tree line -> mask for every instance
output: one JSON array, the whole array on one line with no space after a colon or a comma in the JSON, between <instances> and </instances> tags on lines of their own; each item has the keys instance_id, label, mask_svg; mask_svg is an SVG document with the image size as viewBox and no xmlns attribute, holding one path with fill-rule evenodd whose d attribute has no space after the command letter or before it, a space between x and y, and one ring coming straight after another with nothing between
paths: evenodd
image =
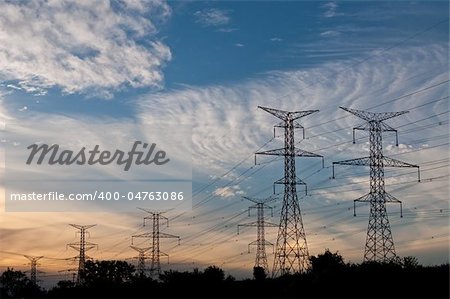
<instances>
[{"instance_id":1,"label":"tree line","mask_svg":"<svg viewBox=\"0 0 450 299\"><path fill-rule=\"evenodd\" d=\"M53 287L47 290L36 285L22 272L9 268L0 275L0 298L134 298L189 297L241 297L268 298L272 297L329 298L378 298L382 297L389 298L399 297L410 298L424 297L429 298L449 298L449 263L436 266L421 266L415 257L405 257L389 263L370 262L358 263L345 263L343 257L338 253L327 250L322 254L310 257L311 268L306 272L270 278L263 268L257 267L253 268L253 279L237 280L230 275L225 275L224 270L216 266L210 266L202 270L184 271L171 270L163 272L157 280L138 273L134 266L124 261L87 261L79 284L69 280L61 280Z\"/></svg>"}]
</instances>

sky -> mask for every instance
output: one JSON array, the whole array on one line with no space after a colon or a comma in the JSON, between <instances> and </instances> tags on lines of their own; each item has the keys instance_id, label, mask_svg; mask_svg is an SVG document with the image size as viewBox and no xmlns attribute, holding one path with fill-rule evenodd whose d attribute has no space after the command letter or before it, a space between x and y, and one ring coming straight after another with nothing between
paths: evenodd
<instances>
[{"instance_id":1,"label":"sky","mask_svg":"<svg viewBox=\"0 0 450 299\"><path fill-rule=\"evenodd\" d=\"M297 175L308 184L308 196L300 187L298 192L310 254L316 255L328 248L343 255L346 261L362 262L369 211L367 205L357 204L357 216L353 217L353 200L368 192L368 169L343 166L336 167L336 179L331 179L331 162L368 155L368 134L357 131L357 144L352 144L351 128L362 124L361 120L342 110L338 106L377 112L407 110L411 112L385 122L399 130L399 146L395 147L395 135L383 135L384 154L420 166L422 181L418 184L415 169L386 169L386 190L403 202L403 218L399 218L399 206L392 204L387 207L398 256L414 255L425 265L448 263L449 241L448 173L449 107L449 38L448 1L148 1L103 1L87 2L55 1L1 2L0 7L0 121L1 125L39 120L60 121L69 128L86 127L101 120L119 122L161 122L190 127L192 131L192 173L193 207L191 211L169 210L170 226L163 231L181 236L181 243L164 239L161 249L170 255L170 265L163 263L163 269L189 270L214 264L237 277L250 277L256 251L247 252L247 244L256 238L256 229L246 228L237 235L237 224L254 221L255 214L247 215L248 202L242 196L265 198L273 194L272 183L283 175L283 160L259 156L255 165L254 152L282 147L282 131L273 139L273 127L279 121L256 106L265 106L292 111L316 109L321 111L300 120L306 131L305 140L296 132L298 147L324 156L325 168L319 159L297 159ZM46 212L4 212L4 186L2 182L0 228L0 271L10 267L27 270L25 254L46 257L40 261L41 279L48 282L70 277L58 271L76 267L67 259L78 254L65 245L78 239L69 223L98 224L90 230L90 240L100 246L88 254L96 259L129 259L137 254L130 248L132 235L149 230L142 226L143 211L125 212L54 213ZM281 203L279 199L272 203L274 214L268 221L278 223ZM46 128L32 126L27 128L37 139L47 135ZM277 228L268 228L266 239L275 243ZM273 264L273 254L268 247L269 266ZM65 134L65 140L73 140L72 134ZM279 185L275 192L282 197ZM145 246L145 239L137 245Z\"/></svg>"}]
</instances>

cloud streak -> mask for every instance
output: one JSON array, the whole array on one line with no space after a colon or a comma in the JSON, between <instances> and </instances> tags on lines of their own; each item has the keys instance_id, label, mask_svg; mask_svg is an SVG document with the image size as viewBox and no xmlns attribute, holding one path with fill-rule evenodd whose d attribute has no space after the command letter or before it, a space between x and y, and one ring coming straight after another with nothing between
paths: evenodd
<instances>
[{"instance_id":1,"label":"cloud streak","mask_svg":"<svg viewBox=\"0 0 450 299\"><path fill-rule=\"evenodd\" d=\"M195 12L194 15L196 18L196 22L206 27L212 27L221 26L229 24L229 23L231 19L228 11L216 9L214 8L208 8L210 9L206 9L200 10ZM228 31L223 31L226 32L230 32Z\"/></svg>"},{"instance_id":2,"label":"cloud streak","mask_svg":"<svg viewBox=\"0 0 450 299\"><path fill-rule=\"evenodd\" d=\"M326 18L331 18L333 17L342 15L342 13L338 13L337 11L338 7L337 3L332 1L332 2L325 3L322 7L326 10L325 11L322 15Z\"/></svg>"},{"instance_id":3,"label":"cloud streak","mask_svg":"<svg viewBox=\"0 0 450 299\"><path fill-rule=\"evenodd\" d=\"M260 78L228 86L220 85L202 87L188 86L184 88L145 96L138 100L138 114L143 118L172 120L193 125L194 164L200 169L210 174L239 161L238 157L245 157L251 154L269 139L272 125L276 123L277 119L257 109L258 105L273 107L281 109L321 109L314 117L302 119L306 126L316 123L325 122L333 115L340 116L346 114L338 109L339 105L362 109L372 106L373 97L391 98L420 88L430 81L419 78L403 83L404 79L409 77L413 70L422 69L432 71L446 64L445 47L434 45L426 49L418 47L405 50L398 50L389 55L376 55L370 60L349 69L349 65L355 61L344 61L326 64L314 69L282 72L272 72ZM331 122L313 130L310 134L319 134L324 131L332 131L337 125L344 127L354 125L354 121L349 116L335 123ZM316 147L325 146L332 140L342 140L344 136L340 132L314 140ZM391 105L386 105L377 109L384 110L400 110L408 108L395 102ZM414 112L405 117L405 121L417 119L421 116ZM419 103L427 99L418 95L413 103ZM441 67L442 73L435 78L445 78L445 71ZM444 85L435 95L443 95Z\"/></svg>"},{"instance_id":4,"label":"cloud streak","mask_svg":"<svg viewBox=\"0 0 450 299\"><path fill-rule=\"evenodd\" d=\"M0 34L0 79L6 81L11 80L18 81L17 86L31 93L44 94L48 88L57 87L68 93L101 93L112 97L112 92L127 86L140 87L160 88L163 83L162 67L171 59L171 52L168 46L156 37L158 24L165 21L170 15L170 8L162 1L141 2L133 1L118 1L115 6L109 1L82 2L68 1L37 1L22 2L1 2L0 7L0 26L2 30Z\"/></svg>"}]
</instances>

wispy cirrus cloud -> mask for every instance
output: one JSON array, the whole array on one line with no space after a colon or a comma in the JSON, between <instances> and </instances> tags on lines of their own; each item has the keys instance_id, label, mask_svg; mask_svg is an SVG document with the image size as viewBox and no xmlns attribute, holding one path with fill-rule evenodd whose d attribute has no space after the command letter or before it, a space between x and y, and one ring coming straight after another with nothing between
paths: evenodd
<instances>
[{"instance_id":1,"label":"wispy cirrus cloud","mask_svg":"<svg viewBox=\"0 0 450 299\"><path fill-rule=\"evenodd\" d=\"M195 12L194 15L196 18L196 22L206 27L212 27L221 26L229 24L229 23L231 19L229 15L229 11L217 9L215 8L210 8L201 10Z\"/></svg>"},{"instance_id":2,"label":"wispy cirrus cloud","mask_svg":"<svg viewBox=\"0 0 450 299\"><path fill-rule=\"evenodd\" d=\"M231 197L242 195L246 194L245 193L240 187L239 185L232 185L234 186L220 187L214 190L213 194L217 196L226 198Z\"/></svg>"},{"instance_id":3,"label":"wispy cirrus cloud","mask_svg":"<svg viewBox=\"0 0 450 299\"><path fill-rule=\"evenodd\" d=\"M325 37L335 37L340 35L340 32L333 30L329 30L327 31L322 32L321 31L320 36Z\"/></svg>"},{"instance_id":4,"label":"wispy cirrus cloud","mask_svg":"<svg viewBox=\"0 0 450 299\"><path fill-rule=\"evenodd\" d=\"M0 26L2 30L0 37L0 79L4 81L17 80L17 86L29 93L44 94L47 89L56 86L66 93L85 93L96 92L112 97L112 92L126 86L160 88L163 82L162 66L171 59L171 52L168 46L156 37L158 24L165 21L171 14L169 5L162 1L139 2L135 1L123 1L113 2L105 0L92 2L61 1L51 2L44 1L4 2L0 3Z\"/></svg>"},{"instance_id":5,"label":"wispy cirrus cloud","mask_svg":"<svg viewBox=\"0 0 450 299\"><path fill-rule=\"evenodd\" d=\"M228 33L233 32L239 30L238 28L220 28L216 30L219 32Z\"/></svg>"},{"instance_id":6,"label":"wispy cirrus cloud","mask_svg":"<svg viewBox=\"0 0 450 299\"><path fill-rule=\"evenodd\" d=\"M429 81L412 80L403 85L402 80L409 77L414 68L439 72L439 66L447 64L446 48L435 44L426 49L420 47L394 51L389 55L376 55L368 61L349 69L347 64L355 62L346 61L329 63L313 69L284 72L272 72L266 77L245 81L231 86L225 85L216 85L203 87L187 86L181 89L162 92L145 96L138 101L140 117L147 118L171 120L183 123L191 123L193 127L193 159L194 167L204 174L220 174L243 158L248 156L266 142L272 125L278 120L256 109L258 105L273 107L281 109L318 109L323 110L313 118L305 118L304 122L306 126L311 122L315 123L329 120L331 114L340 114L339 105L363 109L372 105L373 95L379 95L381 90L386 90L382 94L382 98L391 98L418 89ZM316 147L325 146L331 141L343 141L348 137L339 133L315 139ZM412 102L408 102L408 106L382 106L382 110L400 110L425 101L428 97L419 97ZM329 123L313 134L320 134L320 131L334 131L336 123ZM348 117L337 126L354 126L354 121ZM415 110L415 115L411 114L406 118L418 119L422 116ZM444 88L431 96L440 97ZM442 74L435 78L443 78L445 71L441 66ZM344 152L343 148L338 147L336 152ZM304 149L314 151L313 147ZM282 101L275 100L282 96ZM248 159L249 166L253 159Z\"/></svg>"},{"instance_id":7,"label":"wispy cirrus cloud","mask_svg":"<svg viewBox=\"0 0 450 299\"><path fill-rule=\"evenodd\" d=\"M338 5L336 2L332 1L324 4L322 6L325 10L326 11L322 14L325 18L329 18L342 15L342 13L337 13Z\"/></svg>"}]
</instances>

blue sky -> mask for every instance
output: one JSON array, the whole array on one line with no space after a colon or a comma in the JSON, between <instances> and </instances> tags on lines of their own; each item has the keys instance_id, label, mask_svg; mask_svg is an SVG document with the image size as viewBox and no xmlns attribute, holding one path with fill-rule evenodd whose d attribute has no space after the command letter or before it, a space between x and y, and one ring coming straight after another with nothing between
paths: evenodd
<instances>
[{"instance_id":1,"label":"blue sky","mask_svg":"<svg viewBox=\"0 0 450 299\"><path fill-rule=\"evenodd\" d=\"M299 143L300 148L325 155L325 168L321 170L320 161L298 159L298 175L308 183L312 195L301 199L310 253L317 254L327 248L340 251L348 261L361 261L369 210L361 205L359 217L352 217L352 201L368 191L368 170L339 167L337 180L331 180L330 162L367 155L367 138L351 145L351 128L360 124L359 120L339 110L339 106L378 111L411 110L408 114L388 122L399 129L400 146L396 148L391 134L384 139L385 154L423 167L424 184L413 183L415 176L404 170L387 170L387 190L404 202L405 218L398 218L398 207L391 207L393 233L399 255L417 255L422 263L434 264L448 261L448 71L448 1L177 1L116 1L43 3L39 1L23 3L5 2L0 5L0 119L3 124L38 117L67 122L72 126L85 125L101 118L106 120L165 121L192 125L194 209L191 213L179 214L173 211L170 232L182 236L182 246L169 243L164 248L171 256L172 265L181 269L216 264L241 277L249 276L254 256L247 253L247 243L254 239L254 231L247 230L236 237L236 224L250 221L245 211L249 204L241 199L242 195L263 197L271 194L272 182L282 177L282 161L253 166L253 154L272 137L272 127L278 120L258 109L258 105L290 110L317 109L321 111L302 120L307 138ZM141 231L141 213L118 214L40 213L2 213L1 220L2 250L61 258L75 254L64 250L66 242L73 241L73 231L65 225L72 222L91 223L93 219L100 224L92 232L93 240L100 244L100 250L91 254L98 258L126 258L134 253L129 249L131 232ZM22 264L20 257L2 254L0 267ZM64 261L46 260L47 271L56 271L67 266ZM282 141L277 137L262 149L280 148ZM49 234L49 240L38 240L36 232ZM274 241L276 231L268 231L268 239ZM275 212L279 211L280 203L275 202ZM276 213L271 222L279 221ZM46 135L36 130L36 136Z\"/></svg>"},{"instance_id":2,"label":"blue sky","mask_svg":"<svg viewBox=\"0 0 450 299\"><path fill-rule=\"evenodd\" d=\"M158 30L151 39L156 38L169 47L172 58L161 67L164 78L162 90L177 89L184 85L206 86L212 84L227 84L262 76L268 72L311 68L330 61L354 59L364 59L368 53L389 47L408 38L402 45L418 45L426 43L445 42L448 38L448 29L445 20L448 16L448 3L444 1L418 2L399 1L387 2L355 1L330 2L322 1L214 1L210 2L196 1L188 2L174 1L169 3L172 12L168 19L157 21ZM16 92L8 96L13 100L6 102L15 110L25 107L61 113L87 113L126 117L133 117L132 99L156 89L147 87L133 88L125 82L120 82L106 94L83 90L79 93L60 93L64 86L53 85L46 89L47 96L35 99L36 92ZM408 39L413 35L434 25L439 21L445 21L434 30ZM133 42L146 46L149 36L133 38ZM17 83L17 80L5 80L3 84ZM112 101L104 101L105 97L115 99ZM79 55L73 50L71 55Z\"/></svg>"}]
</instances>

